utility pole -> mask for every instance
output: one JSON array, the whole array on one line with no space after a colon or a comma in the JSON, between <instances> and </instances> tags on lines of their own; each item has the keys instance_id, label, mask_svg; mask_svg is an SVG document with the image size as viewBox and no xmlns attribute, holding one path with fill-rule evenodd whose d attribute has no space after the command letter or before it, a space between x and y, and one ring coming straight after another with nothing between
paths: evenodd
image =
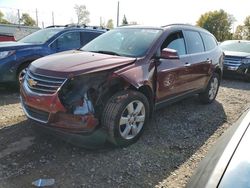
<instances>
[{"instance_id":1,"label":"utility pole","mask_svg":"<svg viewBox=\"0 0 250 188\"><path fill-rule=\"evenodd\" d=\"M17 8L18 12L18 23L20 28L20 20L21 22L20 17L20 10L18 9Z\"/></svg>"},{"instance_id":2,"label":"utility pole","mask_svg":"<svg viewBox=\"0 0 250 188\"><path fill-rule=\"evenodd\" d=\"M54 27L54 12L52 10L52 24Z\"/></svg>"},{"instance_id":3,"label":"utility pole","mask_svg":"<svg viewBox=\"0 0 250 188\"><path fill-rule=\"evenodd\" d=\"M36 25L38 28L38 11L36 7Z\"/></svg>"},{"instance_id":4,"label":"utility pole","mask_svg":"<svg viewBox=\"0 0 250 188\"><path fill-rule=\"evenodd\" d=\"M118 0L117 11L117 28L119 25L119 2Z\"/></svg>"}]
</instances>

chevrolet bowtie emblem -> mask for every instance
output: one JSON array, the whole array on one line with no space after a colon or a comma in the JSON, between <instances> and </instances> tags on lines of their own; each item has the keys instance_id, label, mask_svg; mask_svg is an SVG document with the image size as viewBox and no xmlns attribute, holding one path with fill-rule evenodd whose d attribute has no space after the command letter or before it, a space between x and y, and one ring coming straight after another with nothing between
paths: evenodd
<instances>
[{"instance_id":1,"label":"chevrolet bowtie emblem","mask_svg":"<svg viewBox=\"0 0 250 188\"><path fill-rule=\"evenodd\" d=\"M31 87L35 86L37 83L38 82L32 79L29 79L28 82Z\"/></svg>"}]
</instances>

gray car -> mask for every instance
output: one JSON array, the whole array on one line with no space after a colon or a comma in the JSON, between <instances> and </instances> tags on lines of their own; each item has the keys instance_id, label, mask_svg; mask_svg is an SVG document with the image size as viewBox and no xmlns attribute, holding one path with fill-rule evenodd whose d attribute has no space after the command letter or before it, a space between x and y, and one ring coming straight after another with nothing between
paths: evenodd
<instances>
[{"instance_id":1,"label":"gray car","mask_svg":"<svg viewBox=\"0 0 250 188\"><path fill-rule=\"evenodd\" d=\"M212 188L216 187L223 188L235 188L250 187L250 152L249 148L250 140L250 109L248 109L230 129L223 135L215 146L208 154L205 158L200 164L194 175L191 177L190 181L186 187L199 188Z\"/></svg>"}]
</instances>

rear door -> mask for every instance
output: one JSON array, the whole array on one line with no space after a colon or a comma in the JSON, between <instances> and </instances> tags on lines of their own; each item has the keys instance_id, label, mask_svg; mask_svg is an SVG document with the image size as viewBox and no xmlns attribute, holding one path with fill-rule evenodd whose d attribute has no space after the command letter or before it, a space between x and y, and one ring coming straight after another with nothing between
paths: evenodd
<instances>
[{"instance_id":1,"label":"rear door","mask_svg":"<svg viewBox=\"0 0 250 188\"><path fill-rule=\"evenodd\" d=\"M211 62L211 61L210 57L206 54L204 44L201 35L198 31L190 30L184 30L184 35L187 48L187 52L190 58L190 74L191 78L190 80L191 88L195 90L200 89L205 87Z\"/></svg>"},{"instance_id":2,"label":"rear door","mask_svg":"<svg viewBox=\"0 0 250 188\"><path fill-rule=\"evenodd\" d=\"M159 61L157 67L157 102L160 102L166 99L169 99L178 96L187 92L190 91L190 79L192 79L190 73L190 68L189 64L191 63L191 60L187 53L185 42L184 40L182 31L177 31L170 34L163 43L161 47L161 50L165 48L168 48L173 49L177 51L179 56L179 59L159 59Z\"/></svg>"}]
</instances>

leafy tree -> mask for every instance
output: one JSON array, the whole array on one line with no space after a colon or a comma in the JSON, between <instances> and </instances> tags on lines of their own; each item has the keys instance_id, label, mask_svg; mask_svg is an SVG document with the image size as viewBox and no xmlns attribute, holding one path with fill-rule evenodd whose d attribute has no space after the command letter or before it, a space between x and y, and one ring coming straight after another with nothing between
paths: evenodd
<instances>
[{"instance_id":1,"label":"leafy tree","mask_svg":"<svg viewBox=\"0 0 250 188\"><path fill-rule=\"evenodd\" d=\"M114 28L113 20L111 19L109 19L106 25L107 28L112 29Z\"/></svg>"},{"instance_id":2,"label":"leafy tree","mask_svg":"<svg viewBox=\"0 0 250 188\"><path fill-rule=\"evenodd\" d=\"M74 9L75 9L77 17L77 23L80 24L88 24L90 21L89 16L90 14L88 10L87 10L85 5L75 5Z\"/></svg>"},{"instance_id":3,"label":"leafy tree","mask_svg":"<svg viewBox=\"0 0 250 188\"><path fill-rule=\"evenodd\" d=\"M245 31L245 35L247 40L250 40L250 16L247 16L244 21Z\"/></svg>"},{"instance_id":4,"label":"leafy tree","mask_svg":"<svg viewBox=\"0 0 250 188\"><path fill-rule=\"evenodd\" d=\"M9 23L5 18L4 20L4 15L0 10L0 23L3 24L9 24Z\"/></svg>"},{"instance_id":5,"label":"leafy tree","mask_svg":"<svg viewBox=\"0 0 250 188\"><path fill-rule=\"evenodd\" d=\"M231 30L232 25L235 20L234 17L223 10L222 9L218 11L210 11L200 16L199 20L197 21L197 25L206 29L212 33L217 39L218 41L222 41L230 39L232 39L232 33L230 32Z\"/></svg>"},{"instance_id":6,"label":"leafy tree","mask_svg":"<svg viewBox=\"0 0 250 188\"><path fill-rule=\"evenodd\" d=\"M122 21L122 25L128 25L128 22L126 17L125 14Z\"/></svg>"},{"instance_id":7,"label":"leafy tree","mask_svg":"<svg viewBox=\"0 0 250 188\"><path fill-rule=\"evenodd\" d=\"M245 38L245 34L246 34L244 25L238 25L235 32L233 36L233 39L237 40L241 40Z\"/></svg>"},{"instance_id":8,"label":"leafy tree","mask_svg":"<svg viewBox=\"0 0 250 188\"><path fill-rule=\"evenodd\" d=\"M36 24L35 20L27 13L23 13L20 19L20 22L25 25L28 26L35 26Z\"/></svg>"}]
</instances>

